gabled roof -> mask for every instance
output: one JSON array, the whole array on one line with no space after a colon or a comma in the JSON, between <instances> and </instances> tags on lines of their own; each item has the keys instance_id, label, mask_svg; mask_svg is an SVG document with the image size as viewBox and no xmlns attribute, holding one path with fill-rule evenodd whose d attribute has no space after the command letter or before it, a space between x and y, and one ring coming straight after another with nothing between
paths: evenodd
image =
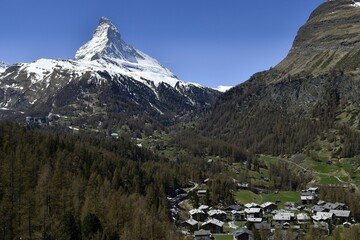
<instances>
[{"instance_id":1,"label":"gabled roof","mask_svg":"<svg viewBox=\"0 0 360 240\"><path fill-rule=\"evenodd\" d=\"M199 209L193 209L189 211L190 215L199 214L205 214L205 212Z\"/></svg>"},{"instance_id":2,"label":"gabled roof","mask_svg":"<svg viewBox=\"0 0 360 240\"><path fill-rule=\"evenodd\" d=\"M330 210L330 213L332 213L337 217L349 218L351 213L350 211L346 210Z\"/></svg>"},{"instance_id":3,"label":"gabled roof","mask_svg":"<svg viewBox=\"0 0 360 240\"><path fill-rule=\"evenodd\" d=\"M216 219L209 219L208 221L204 222L201 226L207 225L210 224L215 225L219 227L223 227L224 224L225 223Z\"/></svg>"},{"instance_id":4,"label":"gabled roof","mask_svg":"<svg viewBox=\"0 0 360 240\"><path fill-rule=\"evenodd\" d=\"M189 219L184 222L185 223L186 223L192 226L194 226L198 224L198 221L197 221L193 219Z\"/></svg>"},{"instance_id":5,"label":"gabled roof","mask_svg":"<svg viewBox=\"0 0 360 240\"><path fill-rule=\"evenodd\" d=\"M197 208L201 210L206 210L210 208L208 205L201 205Z\"/></svg>"},{"instance_id":6,"label":"gabled roof","mask_svg":"<svg viewBox=\"0 0 360 240\"><path fill-rule=\"evenodd\" d=\"M246 228L239 228L238 230L237 228L233 234L235 237L241 236L241 235L245 233L249 235L253 236L253 232Z\"/></svg>"},{"instance_id":7,"label":"gabled roof","mask_svg":"<svg viewBox=\"0 0 360 240\"><path fill-rule=\"evenodd\" d=\"M325 208L329 210L337 210L338 208L342 208L346 207L346 204L337 202L335 203L327 203L324 205L324 209Z\"/></svg>"},{"instance_id":8,"label":"gabled roof","mask_svg":"<svg viewBox=\"0 0 360 240\"><path fill-rule=\"evenodd\" d=\"M208 215L211 216L216 215L220 215L225 214L226 216L226 212L222 210L215 209L211 209L213 210L208 211Z\"/></svg>"},{"instance_id":9,"label":"gabled roof","mask_svg":"<svg viewBox=\"0 0 360 240\"><path fill-rule=\"evenodd\" d=\"M244 211L248 214L252 214L259 213L263 210L260 208L249 208L251 209L247 209Z\"/></svg>"},{"instance_id":10,"label":"gabled roof","mask_svg":"<svg viewBox=\"0 0 360 240\"><path fill-rule=\"evenodd\" d=\"M301 198L302 202L304 200L313 200L314 198L314 196L312 195L305 195L301 196Z\"/></svg>"},{"instance_id":11,"label":"gabled roof","mask_svg":"<svg viewBox=\"0 0 360 240\"><path fill-rule=\"evenodd\" d=\"M297 219L300 220L304 220L302 221L309 220L310 220L310 216L309 215L304 213L301 213L297 215Z\"/></svg>"},{"instance_id":12,"label":"gabled roof","mask_svg":"<svg viewBox=\"0 0 360 240\"><path fill-rule=\"evenodd\" d=\"M312 211L317 212L323 212L326 208L322 206L315 205L314 207L313 205Z\"/></svg>"},{"instance_id":13,"label":"gabled roof","mask_svg":"<svg viewBox=\"0 0 360 240\"><path fill-rule=\"evenodd\" d=\"M239 205L231 205L227 207L226 206L225 210L233 210L237 211L241 210L241 206Z\"/></svg>"},{"instance_id":14,"label":"gabled roof","mask_svg":"<svg viewBox=\"0 0 360 240\"><path fill-rule=\"evenodd\" d=\"M333 219L331 218L335 215L333 213L327 212L317 212L317 214L313 216L312 217L313 220L318 221L325 221L331 219Z\"/></svg>"},{"instance_id":15,"label":"gabled roof","mask_svg":"<svg viewBox=\"0 0 360 240\"><path fill-rule=\"evenodd\" d=\"M313 193L309 191L305 192L303 192L302 191L301 196L313 196Z\"/></svg>"},{"instance_id":16,"label":"gabled roof","mask_svg":"<svg viewBox=\"0 0 360 240\"><path fill-rule=\"evenodd\" d=\"M252 208L259 207L259 204L253 203L248 203L244 205L246 208Z\"/></svg>"},{"instance_id":17,"label":"gabled roof","mask_svg":"<svg viewBox=\"0 0 360 240\"><path fill-rule=\"evenodd\" d=\"M278 205L272 202L267 202L260 205L261 208L265 208L273 205L277 206L275 205Z\"/></svg>"},{"instance_id":18,"label":"gabled roof","mask_svg":"<svg viewBox=\"0 0 360 240\"><path fill-rule=\"evenodd\" d=\"M248 223L249 222L256 223L261 223L263 219L261 218L247 218Z\"/></svg>"},{"instance_id":19,"label":"gabled roof","mask_svg":"<svg viewBox=\"0 0 360 240\"><path fill-rule=\"evenodd\" d=\"M231 213L232 215L241 214L245 214L245 211L238 211L232 210Z\"/></svg>"},{"instance_id":20,"label":"gabled roof","mask_svg":"<svg viewBox=\"0 0 360 240\"><path fill-rule=\"evenodd\" d=\"M293 213L280 213L282 212L278 213L273 217L273 220L278 221L290 221L293 216Z\"/></svg>"}]
</instances>

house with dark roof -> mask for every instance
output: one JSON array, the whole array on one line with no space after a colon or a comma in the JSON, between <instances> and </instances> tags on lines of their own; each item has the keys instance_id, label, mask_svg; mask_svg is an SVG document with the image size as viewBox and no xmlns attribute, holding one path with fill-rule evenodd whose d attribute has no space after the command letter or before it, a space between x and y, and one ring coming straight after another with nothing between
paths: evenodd
<instances>
[{"instance_id":1,"label":"house with dark roof","mask_svg":"<svg viewBox=\"0 0 360 240\"><path fill-rule=\"evenodd\" d=\"M193 219L189 219L185 221L182 224L183 227L185 231L186 231L190 233L194 233L193 232L198 230L199 229L198 226L199 222Z\"/></svg>"},{"instance_id":2,"label":"house with dark roof","mask_svg":"<svg viewBox=\"0 0 360 240\"><path fill-rule=\"evenodd\" d=\"M216 219L222 221L226 221L227 217L227 215L225 211L220 210L216 209L211 209L213 210L208 211L208 213L207 213L210 218Z\"/></svg>"},{"instance_id":3,"label":"house with dark roof","mask_svg":"<svg viewBox=\"0 0 360 240\"><path fill-rule=\"evenodd\" d=\"M317 187L310 187L310 189L309 187L307 191L315 195L318 195L319 193L319 188Z\"/></svg>"},{"instance_id":4,"label":"house with dark roof","mask_svg":"<svg viewBox=\"0 0 360 240\"><path fill-rule=\"evenodd\" d=\"M194 236L195 240L213 240L213 238L211 232L207 230L201 229L199 231L195 231L194 234Z\"/></svg>"},{"instance_id":5,"label":"house with dark roof","mask_svg":"<svg viewBox=\"0 0 360 240\"><path fill-rule=\"evenodd\" d=\"M260 206L262 209L264 213L270 213L275 210L277 209L277 204L276 204L272 202L267 202L260 205Z\"/></svg>"},{"instance_id":6,"label":"house with dark roof","mask_svg":"<svg viewBox=\"0 0 360 240\"><path fill-rule=\"evenodd\" d=\"M224 222L220 221L216 219L209 219L201 225L201 228L207 230L208 230L212 233L223 233L223 228Z\"/></svg>"},{"instance_id":7,"label":"house with dark roof","mask_svg":"<svg viewBox=\"0 0 360 240\"><path fill-rule=\"evenodd\" d=\"M245 211L247 215L247 218L262 218L263 214L263 212L261 208L248 208L250 209L246 209Z\"/></svg>"},{"instance_id":8,"label":"house with dark roof","mask_svg":"<svg viewBox=\"0 0 360 240\"><path fill-rule=\"evenodd\" d=\"M236 211L240 211L242 209L241 205L229 205L231 206L226 206L228 207L224 208L224 211L228 213L228 214L232 214L230 213L235 210Z\"/></svg>"},{"instance_id":9,"label":"house with dark roof","mask_svg":"<svg viewBox=\"0 0 360 240\"><path fill-rule=\"evenodd\" d=\"M255 203L248 203L244 205L246 209L247 207L247 209L254 208L258 208L261 206L259 204Z\"/></svg>"},{"instance_id":10,"label":"house with dark roof","mask_svg":"<svg viewBox=\"0 0 360 240\"><path fill-rule=\"evenodd\" d=\"M233 234L233 240L253 240L254 238L252 231L248 230L250 229L244 228L240 228L236 230L235 230Z\"/></svg>"},{"instance_id":11,"label":"house with dark roof","mask_svg":"<svg viewBox=\"0 0 360 240\"><path fill-rule=\"evenodd\" d=\"M275 222L280 224L289 223L293 221L294 221L294 213L290 212L279 212L273 216L273 221L275 221Z\"/></svg>"},{"instance_id":12,"label":"house with dark roof","mask_svg":"<svg viewBox=\"0 0 360 240\"><path fill-rule=\"evenodd\" d=\"M312 217L314 224L318 222L320 222L333 223L335 219L335 217L334 213L326 212L317 212L315 216L314 214Z\"/></svg>"},{"instance_id":13,"label":"house with dark roof","mask_svg":"<svg viewBox=\"0 0 360 240\"><path fill-rule=\"evenodd\" d=\"M338 224L342 224L342 223L351 221L351 212L348 210L330 210L330 213L333 213L335 216L335 220Z\"/></svg>"},{"instance_id":14,"label":"house with dark roof","mask_svg":"<svg viewBox=\"0 0 360 240\"><path fill-rule=\"evenodd\" d=\"M311 208L313 214L315 214L319 212L324 212L329 211L323 206L316 205Z\"/></svg>"},{"instance_id":15,"label":"house with dark roof","mask_svg":"<svg viewBox=\"0 0 360 240\"><path fill-rule=\"evenodd\" d=\"M201 222L205 221L206 217L207 219L207 215L203 210L197 209L193 209L189 211L189 213L192 219L196 220L197 221Z\"/></svg>"},{"instance_id":16,"label":"house with dark roof","mask_svg":"<svg viewBox=\"0 0 360 240\"><path fill-rule=\"evenodd\" d=\"M232 217L232 220L235 221L246 221L246 215L245 211L237 211L233 210L231 213Z\"/></svg>"},{"instance_id":17,"label":"house with dark roof","mask_svg":"<svg viewBox=\"0 0 360 240\"><path fill-rule=\"evenodd\" d=\"M328 213L331 210L346 210L347 207L346 204L337 202L335 203L327 203L324 205L323 206L327 211L328 209Z\"/></svg>"}]
</instances>

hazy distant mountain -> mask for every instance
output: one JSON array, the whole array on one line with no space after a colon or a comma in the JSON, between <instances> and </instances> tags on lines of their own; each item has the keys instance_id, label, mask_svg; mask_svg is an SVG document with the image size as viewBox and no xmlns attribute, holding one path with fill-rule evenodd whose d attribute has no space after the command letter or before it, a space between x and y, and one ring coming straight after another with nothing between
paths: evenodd
<instances>
[{"instance_id":1,"label":"hazy distant mountain","mask_svg":"<svg viewBox=\"0 0 360 240\"><path fill-rule=\"evenodd\" d=\"M255 74L251 79L223 94L211 112L201 123L202 134L222 139L231 143L235 143L256 152L277 154L301 151L307 146L310 148L316 145L335 155L339 155L345 151L344 146L333 138L331 144L325 139L332 134L342 142L349 140L350 136L345 136L344 132L358 130L360 126L360 62L360 8L350 0L326 1L314 11L305 25L299 30L292 47L287 57L271 70ZM320 138L328 144L321 142Z\"/></svg>"},{"instance_id":2,"label":"hazy distant mountain","mask_svg":"<svg viewBox=\"0 0 360 240\"><path fill-rule=\"evenodd\" d=\"M23 117L27 115L46 115L50 114L59 116L66 120L69 124L99 126L104 122L109 122L114 126L133 119L142 119L146 122L171 122L175 118L193 110L212 105L219 92L199 85L179 80L170 70L162 66L159 62L128 44L123 40L117 28L107 19L102 17L91 39L76 52L75 60L65 60L41 59L31 63L19 63L6 68L0 75L0 106L3 118L15 116Z\"/></svg>"}]
</instances>

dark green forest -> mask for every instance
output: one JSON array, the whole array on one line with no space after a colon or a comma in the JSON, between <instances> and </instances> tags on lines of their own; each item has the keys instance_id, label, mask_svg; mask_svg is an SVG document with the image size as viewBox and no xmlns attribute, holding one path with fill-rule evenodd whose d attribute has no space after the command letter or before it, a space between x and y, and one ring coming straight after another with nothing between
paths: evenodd
<instances>
[{"instance_id":1,"label":"dark green forest","mask_svg":"<svg viewBox=\"0 0 360 240\"><path fill-rule=\"evenodd\" d=\"M186 183L188 175L193 172L162 160L151 152L141 149L122 139L117 140L91 135L56 134L37 130L30 130L15 124L0 124L0 239L179 239L170 222L166 197L182 184Z\"/></svg>"},{"instance_id":2,"label":"dark green forest","mask_svg":"<svg viewBox=\"0 0 360 240\"><path fill-rule=\"evenodd\" d=\"M81 132L76 134L63 132L50 131L43 128L33 129L10 123L0 123L0 239L142 239L181 239L180 234L176 233L176 226L171 223L167 196L173 196L176 189L189 187L189 181L201 182L208 177L214 180L209 188L208 204L220 202L233 203L231 175L219 178L219 173L228 171L222 164L209 164L202 158L184 153L172 161L149 150L141 148L123 138L115 139L99 133Z\"/></svg>"}]
</instances>

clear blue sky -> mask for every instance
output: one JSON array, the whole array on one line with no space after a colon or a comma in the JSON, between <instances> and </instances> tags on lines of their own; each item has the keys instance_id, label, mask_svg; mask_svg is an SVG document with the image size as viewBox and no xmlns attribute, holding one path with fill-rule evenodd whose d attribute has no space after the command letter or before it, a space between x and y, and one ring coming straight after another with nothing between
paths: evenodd
<instances>
[{"instance_id":1,"label":"clear blue sky","mask_svg":"<svg viewBox=\"0 0 360 240\"><path fill-rule=\"evenodd\" d=\"M124 40L135 47L155 58L174 73L182 80L196 82L206 86L213 87L220 85L227 85L234 86L246 80L254 73L274 66L285 57L300 26L304 24L313 10L326 0L259 0L255 1L237 0L78 0L63 0L59 1L43 0L1 0L0 5L1 12L0 17L1 26L0 37L0 60L8 63L29 62L42 58L51 58L72 59L77 49L89 40L101 16L106 16L118 27Z\"/></svg>"}]
</instances>

